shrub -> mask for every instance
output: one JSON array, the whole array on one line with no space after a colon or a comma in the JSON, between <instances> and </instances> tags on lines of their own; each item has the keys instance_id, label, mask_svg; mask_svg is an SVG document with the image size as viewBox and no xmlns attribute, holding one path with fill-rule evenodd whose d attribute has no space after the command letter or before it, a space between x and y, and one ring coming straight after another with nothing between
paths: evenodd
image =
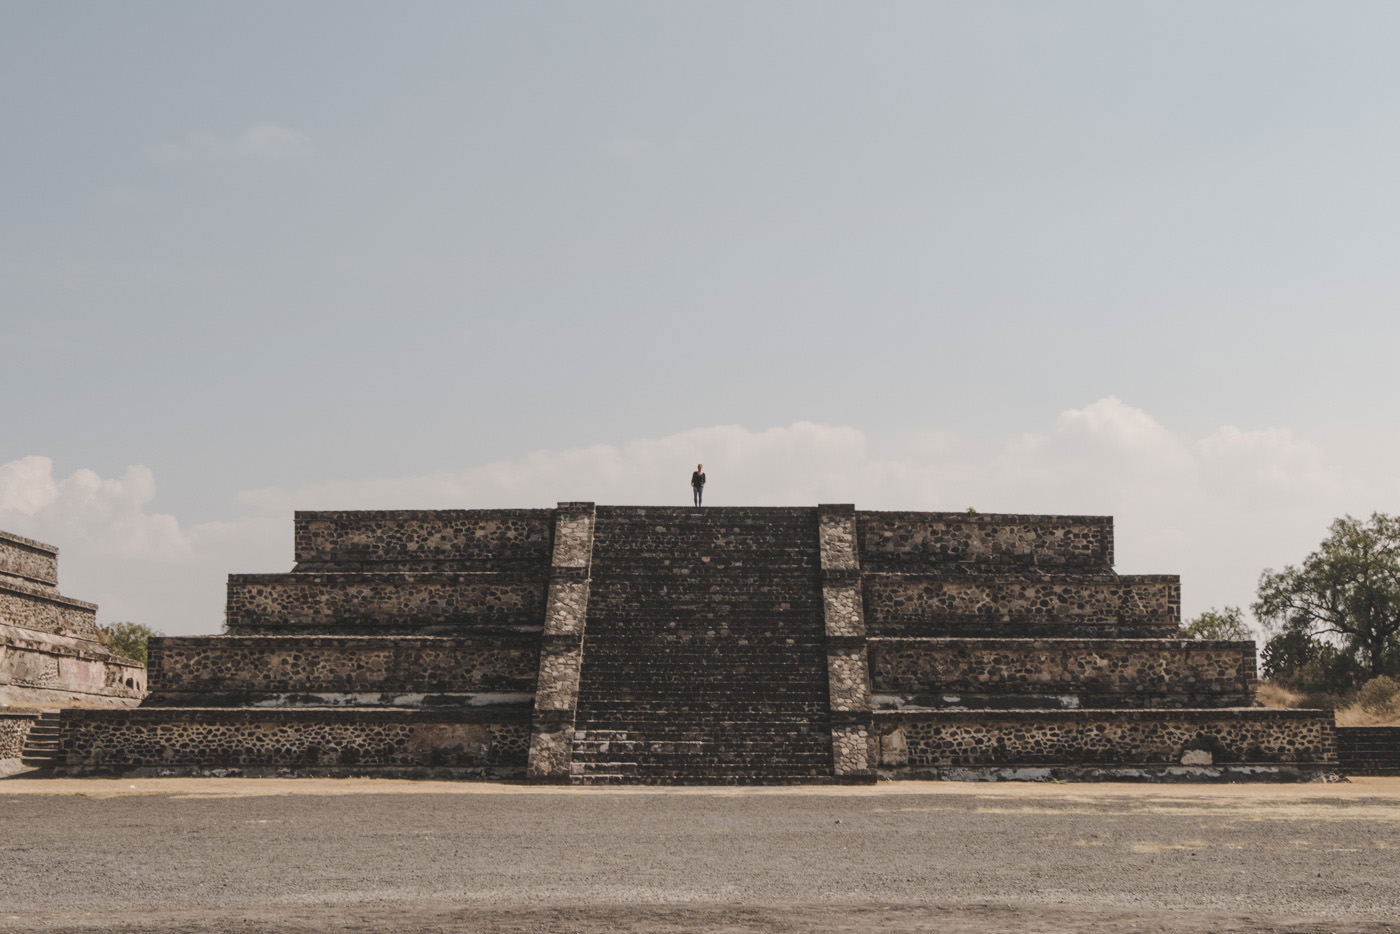
<instances>
[{"instance_id":1,"label":"shrub","mask_svg":"<svg viewBox=\"0 0 1400 934\"><path fill-rule=\"evenodd\" d=\"M1359 690L1357 696L1357 704L1368 713L1378 716L1388 716L1400 713L1400 683L1390 677L1382 675L1366 682Z\"/></svg>"},{"instance_id":2,"label":"shrub","mask_svg":"<svg viewBox=\"0 0 1400 934\"><path fill-rule=\"evenodd\" d=\"M102 643L120 654L139 662L147 663L147 648L149 637L161 635L158 631L134 622L117 622L110 625L98 627L99 638Z\"/></svg>"},{"instance_id":3,"label":"shrub","mask_svg":"<svg viewBox=\"0 0 1400 934\"><path fill-rule=\"evenodd\" d=\"M1305 695L1301 700L1298 706L1303 709L1316 709L1328 711L1335 711L1340 705L1337 696L1325 692L1315 691Z\"/></svg>"}]
</instances>

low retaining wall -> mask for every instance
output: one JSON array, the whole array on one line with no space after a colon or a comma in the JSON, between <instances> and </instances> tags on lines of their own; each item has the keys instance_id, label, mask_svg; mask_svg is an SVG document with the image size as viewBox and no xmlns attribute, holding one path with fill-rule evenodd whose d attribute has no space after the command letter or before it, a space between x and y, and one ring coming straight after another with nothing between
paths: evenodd
<instances>
[{"instance_id":1,"label":"low retaining wall","mask_svg":"<svg viewBox=\"0 0 1400 934\"><path fill-rule=\"evenodd\" d=\"M1336 727L1339 765L1344 772L1355 775L1400 775L1400 726L1383 727Z\"/></svg>"},{"instance_id":2,"label":"low retaining wall","mask_svg":"<svg viewBox=\"0 0 1400 934\"><path fill-rule=\"evenodd\" d=\"M219 769L267 769L316 770L329 774L370 774L430 768L477 770L478 774L506 776L523 772L529 737L529 705L508 710L476 711L435 711L392 709L297 709L145 708L124 711L64 710L60 723L60 751L56 775L101 774L147 768L175 773Z\"/></svg>"},{"instance_id":3,"label":"low retaining wall","mask_svg":"<svg viewBox=\"0 0 1400 934\"><path fill-rule=\"evenodd\" d=\"M1252 705L1256 657L1253 642L1194 641L1175 639L982 639L960 638L872 638L867 642L875 707L935 707L939 708L1039 706L1090 707L1150 706L1165 707L1231 707Z\"/></svg>"},{"instance_id":4,"label":"low retaining wall","mask_svg":"<svg viewBox=\"0 0 1400 934\"><path fill-rule=\"evenodd\" d=\"M1174 635L1180 624L1180 578L1169 575L1096 576L1048 575L1022 576L985 575L863 574L866 624L871 635L974 636L1092 636L1098 634L1121 637L1132 634L1145 637Z\"/></svg>"},{"instance_id":5,"label":"low retaining wall","mask_svg":"<svg viewBox=\"0 0 1400 934\"><path fill-rule=\"evenodd\" d=\"M881 769L890 778L948 778L950 770L1075 766L1221 767L1226 766L1317 766L1337 769L1336 739L1331 715L1320 711L1259 709L1002 712L976 711L879 712L873 714Z\"/></svg>"},{"instance_id":6,"label":"low retaining wall","mask_svg":"<svg viewBox=\"0 0 1400 934\"><path fill-rule=\"evenodd\" d=\"M295 512L295 559L299 566L364 565L399 563L449 562L461 568L500 569L517 565L547 567L551 556L554 509L502 509L496 510L301 511Z\"/></svg>"},{"instance_id":7,"label":"low retaining wall","mask_svg":"<svg viewBox=\"0 0 1400 934\"><path fill-rule=\"evenodd\" d=\"M504 573L459 573L449 572L391 573L310 573L229 575L227 595L227 629L233 633L316 631L329 632L370 628L386 633L436 629L444 631L496 625L542 625L547 581L544 576Z\"/></svg>"},{"instance_id":8,"label":"low retaining wall","mask_svg":"<svg viewBox=\"0 0 1400 934\"><path fill-rule=\"evenodd\" d=\"M57 547L4 531L0 531L0 577L9 576L26 580L53 589L57 588L57 561L58 551Z\"/></svg>"},{"instance_id":9,"label":"low retaining wall","mask_svg":"<svg viewBox=\"0 0 1400 934\"><path fill-rule=\"evenodd\" d=\"M428 693L449 692L533 692L539 663L539 636L524 634L514 637L352 636L224 636L152 638L149 647L149 673L157 692L150 702L161 703L173 695L187 703L202 695L332 692Z\"/></svg>"},{"instance_id":10,"label":"low retaining wall","mask_svg":"<svg viewBox=\"0 0 1400 934\"><path fill-rule=\"evenodd\" d=\"M96 639L96 605L64 596L51 587L10 577L0 580L0 623L46 632Z\"/></svg>"},{"instance_id":11,"label":"low retaining wall","mask_svg":"<svg viewBox=\"0 0 1400 934\"><path fill-rule=\"evenodd\" d=\"M856 511L861 566L873 570L945 566L974 561L984 565L1111 568L1113 564L1113 522L1112 517Z\"/></svg>"}]
</instances>

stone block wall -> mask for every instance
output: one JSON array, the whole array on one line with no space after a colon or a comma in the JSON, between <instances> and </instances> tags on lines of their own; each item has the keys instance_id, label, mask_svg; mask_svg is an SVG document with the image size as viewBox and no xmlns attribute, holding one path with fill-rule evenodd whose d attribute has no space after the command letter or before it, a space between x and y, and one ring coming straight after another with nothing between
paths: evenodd
<instances>
[{"instance_id":1,"label":"stone block wall","mask_svg":"<svg viewBox=\"0 0 1400 934\"><path fill-rule=\"evenodd\" d=\"M424 573L402 572L243 574L229 576L227 599L227 628L230 633L243 634L289 632L350 632L369 629L389 633L453 631L496 626L540 627L545 605L545 579L520 573L434 571Z\"/></svg>"},{"instance_id":2,"label":"stone block wall","mask_svg":"<svg viewBox=\"0 0 1400 934\"><path fill-rule=\"evenodd\" d=\"M0 624L57 634L76 636L93 640L97 639L96 620L96 605L61 595L50 587L12 578L0 578Z\"/></svg>"},{"instance_id":3,"label":"stone block wall","mask_svg":"<svg viewBox=\"0 0 1400 934\"><path fill-rule=\"evenodd\" d=\"M299 570L314 570L332 567L389 570L398 565L403 568L457 570L502 570L510 568L547 568L552 550L553 509L501 509L491 510L304 511L295 513L295 557Z\"/></svg>"},{"instance_id":4,"label":"stone block wall","mask_svg":"<svg viewBox=\"0 0 1400 934\"><path fill-rule=\"evenodd\" d=\"M1260 709L1211 710L1133 710L1039 711L1032 718L1013 711L876 712L875 722L880 744L880 766L893 778L947 777L937 773L939 769L1095 765L1135 766L1312 765L1336 768L1336 740L1331 715L1320 711Z\"/></svg>"},{"instance_id":5,"label":"stone block wall","mask_svg":"<svg viewBox=\"0 0 1400 934\"><path fill-rule=\"evenodd\" d=\"M417 703L432 702L432 695L467 696L468 703L486 703L494 693L500 702L523 702L533 694L539 655L539 637L526 634L514 637L350 636L229 636L152 638L149 648L149 672L155 691L147 702L152 705L180 704L219 705L238 702L295 703L302 694L319 703L379 702L396 700L406 704L418 694Z\"/></svg>"},{"instance_id":6,"label":"stone block wall","mask_svg":"<svg viewBox=\"0 0 1400 934\"><path fill-rule=\"evenodd\" d=\"M58 548L11 533L0 531L0 580L9 577L44 586L49 589L57 589L57 564Z\"/></svg>"},{"instance_id":7,"label":"stone block wall","mask_svg":"<svg viewBox=\"0 0 1400 934\"><path fill-rule=\"evenodd\" d=\"M18 760L22 753L26 739L39 714L34 711L16 711L0 710L0 760Z\"/></svg>"},{"instance_id":8,"label":"stone block wall","mask_svg":"<svg viewBox=\"0 0 1400 934\"><path fill-rule=\"evenodd\" d=\"M65 706L126 706L140 700L145 694L147 677L145 665L113 654L97 644L75 638L16 629L9 629L0 634L0 705L55 708Z\"/></svg>"},{"instance_id":9,"label":"stone block wall","mask_svg":"<svg viewBox=\"0 0 1400 934\"><path fill-rule=\"evenodd\" d=\"M859 532L861 565L868 570L912 570L953 566L972 562L989 567L1092 568L1111 569L1115 557L1112 517L861 511L856 513Z\"/></svg>"},{"instance_id":10,"label":"stone block wall","mask_svg":"<svg viewBox=\"0 0 1400 934\"><path fill-rule=\"evenodd\" d=\"M1355 775L1400 775L1400 726L1382 726L1378 727L1340 727L1336 728L1339 765L1345 773Z\"/></svg>"},{"instance_id":11,"label":"stone block wall","mask_svg":"<svg viewBox=\"0 0 1400 934\"><path fill-rule=\"evenodd\" d=\"M1077 636L1164 637L1177 633L1180 616L1180 579L1173 575L966 575L865 574L863 581L867 625L872 635L1073 637Z\"/></svg>"},{"instance_id":12,"label":"stone block wall","mask_svg":"<svg viewBox=\"0 0 1400 934\"><path fill-rule=\"evenodd\" d=\"M353 709L289 708L278 709L142 708L133 710L64 710L61 723L61 744L56 774L94 774L140 770L178 774L218 768L260 771L288 769L309 774L410 774L440 769L464 776L507 777L523 772L529 735L528 713L462 710Z\"/></svg>"},{"instance_id":13,"label":"stone block wall","mask_svg":"<svg viewBox=\"0 0 1400 934\"><path fill-rule=\"evenodd\" d=\"M1252 705L1256 675L1254 643L1128 639L956 639L876 638L868 644L876 708L931 707L1061 706L1080 707L1219 707Z\"/></svg>"}]
</instances>

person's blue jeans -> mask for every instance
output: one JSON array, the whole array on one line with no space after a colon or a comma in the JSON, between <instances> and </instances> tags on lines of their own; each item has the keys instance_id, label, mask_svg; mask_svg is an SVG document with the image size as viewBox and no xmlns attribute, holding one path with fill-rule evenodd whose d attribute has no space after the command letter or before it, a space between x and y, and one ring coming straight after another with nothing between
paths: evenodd
<instances>
[{"instance_id":1,"label":"person's blue jeans","mask_svg":"<svg viewBox=\"0 0 1400 934\"><path fill-rule=\"evenodd\" d=\"M693 486L694 502L695 507L701 506L702 502L703 487L698 485Z\"/></svg>"}]
</instances>

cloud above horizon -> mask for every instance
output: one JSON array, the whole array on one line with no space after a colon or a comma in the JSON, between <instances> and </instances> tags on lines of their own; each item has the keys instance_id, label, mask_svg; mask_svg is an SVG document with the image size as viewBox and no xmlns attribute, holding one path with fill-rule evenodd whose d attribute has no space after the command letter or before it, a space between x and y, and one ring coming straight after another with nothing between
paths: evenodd
<instances>
[{"instance_id":1,"label":"cloud above horizon","mask_svg":"<svg viewBox=\"0 0 1400 934\"><path fill-rule=\"evenodd\" d=\"M178 140L163 141L147 147L146 154L155 164L173 166L197 163L237 162L270 163L289 161L302 158L309 153L311 144L309 136L299 130L273 122L258 122L235 134L224 136L203 132L193 132Z\"/></svg>"},{"instance_id":2,"label":"cloud above horizon","mask_svg":"<svg viewBox=\"0 0 1400 934\"><path fill-rule=\"evenodd\" d=\"M1336 514L1382 509L1391 490L1336 467L1316 445L1283 428L1248 430L1224 425L1197 439L1172 431L1142 410L1109 396L1080 409L1066 410L1044 431L984 443L932 432L875 441L858 428L803 422L758 431L738 425L709 426L623 444L536 451L521 457L419 475L316 483L293 489L259 489L240 494L225 521L190 525L153 509L157 489L152 471L139 465L112 479L82 468L60 479L49 457L29 456L0 465L0 527L61 545L66 590L104 605L103 619L134 618L171 633L216 632L221 621L223 576L230 571L284 570L289 566L292 509L543 506L570 499L617 503L687 502L689 472L698 461L707 465L709 505L854 502L862 508L1114 514L1119 568L1137 572L1181 573L1186 613L1225 603L1248 604L1260 569L1297 560L1318 543Z\"/></svg>"}]
</instances>

